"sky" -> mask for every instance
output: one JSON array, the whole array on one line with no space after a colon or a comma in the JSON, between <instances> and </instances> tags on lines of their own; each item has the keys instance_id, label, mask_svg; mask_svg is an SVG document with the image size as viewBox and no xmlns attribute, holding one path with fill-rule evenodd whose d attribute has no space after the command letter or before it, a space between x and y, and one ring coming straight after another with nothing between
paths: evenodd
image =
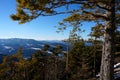
<instances>
[{"instance_id":1,"label":"sky","mask_svg":"<svg viewBox=\"0 0 120 80\"><path fill-rule=\"evenodd\" d=\"M16 4L15 0L0 0L0 39L17 38L31 39L42 40L60 40L67 39L69 35L70 30L69 29L62 33L57 33L56 31L58 30L53 26L57 26L58 24L58 22L63 21L61 20L69 16L68 14L59 15L53 16L41 17L41 16L34 20L30 22L23 24L18 24L18 22L16 21L11 20L10 15L16 13L16 9L17 3ZM81 28L86 31L83 33L81 33L81 36L85 39L89 38L88 37L87 35L89 34L92 26L96 24L88 22L87 22L84 22Z\"/></svg>"}]
</instances>

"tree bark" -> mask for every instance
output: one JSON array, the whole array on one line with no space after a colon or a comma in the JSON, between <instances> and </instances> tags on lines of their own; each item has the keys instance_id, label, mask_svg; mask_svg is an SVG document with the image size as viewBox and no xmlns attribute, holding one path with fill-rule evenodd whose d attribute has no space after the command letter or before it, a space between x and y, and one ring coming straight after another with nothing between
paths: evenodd
<instances>
[{"instance_id":1,"label":"tree bark","mask_svg":"<svg viewBox=\"0 0 120 80\"><path fill-rule=\"evenodd\" d=\"M113 55L114 51L114 33L116 28L115 27L115 0L108 0L108 5L107 5L109 9L109 10L106 11L106 19L104 29L105 30L104 37L103 47L102 54L101 67L100 76L100 80L113 80L114 76L113 77L114 72L114 68L113 67L114 63L114 59Z\"/></svg>"}]
</instances>

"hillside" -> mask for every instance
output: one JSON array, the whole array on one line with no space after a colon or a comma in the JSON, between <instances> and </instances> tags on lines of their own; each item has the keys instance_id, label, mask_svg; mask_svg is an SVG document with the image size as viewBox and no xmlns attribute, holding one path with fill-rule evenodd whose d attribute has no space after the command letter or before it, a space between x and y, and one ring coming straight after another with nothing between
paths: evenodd
<instances>
[{"instance_id":1,"label":"hillside","mask_svg":"<svg viewBox=\"0 0 120 80\"><path fill-rule=\"evenodd\" d=\"M47 44L51 46L51 48L53 48L58 45L62 46L64 51L65 49L66 51L66 46L65 42L60 41L56 40L50 40L52 41L48 40L50 41L45 40L43 41L39 41L31 39L22 39L16 38L13 38L9 39L0 39L0 54L3 55L1 54L6 55L8 55L15 54L20 46L21 47L23 48L23 53L25 57L31 56L32 54L33 53L37 50L41 50L43 48L44 44Z\"/></svg>"}]
</instances>

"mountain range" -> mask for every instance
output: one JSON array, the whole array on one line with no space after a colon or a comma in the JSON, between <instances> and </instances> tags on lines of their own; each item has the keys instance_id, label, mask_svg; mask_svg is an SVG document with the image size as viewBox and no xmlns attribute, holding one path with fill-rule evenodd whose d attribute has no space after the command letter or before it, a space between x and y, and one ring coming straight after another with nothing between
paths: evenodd
<instances>
[{"instance_id":1,"label":"mountain range","mask_svg":"<svg viewBox=\"0 0 120 80\"><path fill-rule=\"evenodd\" d=\"M17 53L18 48L20 48L20 46L23 50L23 56L25 57L29 57L37 50L41 50L44 46L46 44L50 45L51 48L53 48L58 45L62 46L64 52L65 51L67 50L67 46L66 42L64 42L61 40L42 40L38 41L40 40L28 39L15 38L11 38L9 39L0 39L0 60L3 56L7 55L11 55ZM85 46L86 44L87 46L91 45L91 43L85 42ZM72 47L71 45L70 48Z\"/></svg>"},{"instance_id":2,"label":"mountain range","mask_svg":"<svg viewBox=\"0 0 120 80\"><path fill-rule=\"evenodd\" d=\"M58 40L42 40L40 41L32 39L25 39L16 38L12 38L8 39L0 39L0 59L2 55L8 55L15 54L20 46L23 50L23 53L25 57L31 56L32 54L33 53L37 50L41 50L44 46L46 44L50 45L51 48L53 48L58 45L62 46L64 51L65 49L66 51L66 43L62 41Z\"/></svg>"}]
</instances>

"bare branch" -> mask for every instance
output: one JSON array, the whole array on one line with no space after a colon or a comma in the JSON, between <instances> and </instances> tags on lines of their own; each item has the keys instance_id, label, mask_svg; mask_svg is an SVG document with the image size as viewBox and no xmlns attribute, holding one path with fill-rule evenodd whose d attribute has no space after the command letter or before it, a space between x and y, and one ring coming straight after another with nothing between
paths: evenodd
<instances>
[{"instance_id":1,"label":"bare branch","mask_svg":"<svg viewBox=\"0 0 120 80\"><path fill-rule=\"evenodd\" d=\"M110 11L109 10L109 9L105 7L101 6L97 4L97 7L102 9Z\"/></svg>"},{"instance_id":2,"label":"bare branch","mask_svg":"<svg viewBox=\"0 0 120 80\"><path fill-rule=\"evenodd\" d=\"M44 14L40 13L39 15L44 16L49 16L61 14L66 14L66 12L55 12L52 14ZM67 11L67 13L73 13L80 12L80 10L74 10L70 11Z\"/></svg>"},{"instance_id":3,"label":"bare branch","mask_svg":"<svg viewBox=\"0 0 120 80\"><path fill-rule=\"evenodd\" d=\"M82 12L88 14L89 14L95 17L95 18L99 18L106 19L108 18L104 15L95 13L95 14L91 12L85 11Z\"/></svg>"}]
</instances>

